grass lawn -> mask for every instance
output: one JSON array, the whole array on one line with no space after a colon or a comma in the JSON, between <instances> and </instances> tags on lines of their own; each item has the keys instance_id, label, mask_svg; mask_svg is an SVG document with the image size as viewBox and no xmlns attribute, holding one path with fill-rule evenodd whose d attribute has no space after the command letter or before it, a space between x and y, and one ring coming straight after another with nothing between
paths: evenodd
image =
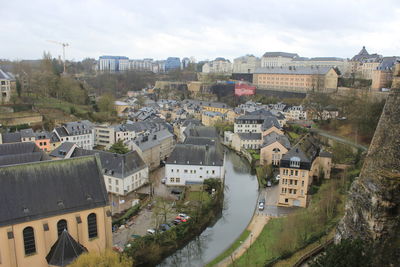
<instances>
[{"instance_id":1,"label":"grass lawn","mask_svg":"<svg viewBox=\"0 0 400 267\"><path fill-rule=\"evenodd\" d=\"M65 112L66 113L70 113L71 109L71 107L75 108L76 113L83 113L87 112L91 110L91 107L88 105L80 105L72 103L67 102L62 100L55 99L55 98L42 97L35 101L35 106L36 106L40 108L52 108L59 109Z\"/></svg>"},{"instance_id":2,"label":"grass lawn","mask_svg":"<svg viewBox=\"0 0 400 267\"><path fill-rule=\"evenodd\" d=\"M294 132L290 132L292 131L288 132L288 134L291 139L296 140L301 137L300 136L300 135Z\"/></svg>"},{"instance_id":3,"label":"grass lawn","mask_svg":"<svg viewBox=\"0 0 400 267\"><path fill-rule=\"evenodd\" d=\"M235 263L228 266L241 266L245 267L250 266L264 266L266 261L274 258L279 256L273 249L274 244L279 238L280 234L282 230L282 225L281 223L283 218L273 218L265 225L263 230L256 240L252 244L250 249L247 250L239 259L234 262Z\"/></svg>"},{"instance_id":4,"label":"grass lawn","mask_svg":"<svg viewBox=\"0 0 400 267\"><path fill-rule=\"evenodd\" d=\"M209 203L211 200L210 196L207 192L197 191L186 192L186 200L189 201L199 201L203 200L205 204L206 203Z\"/></svg>"},{"instance_id":5,"label":"grass lawn","mask_svg":"<svg viewBox=\"0 0 400 267\"><path fill-rule=\"evenodd\" d=\"M208 267L210 267L218 263L227 257L237 249L241 244L243 242L247 239L250 233L250 231L246 229L245 229L242 234L238 237L232 245L222 253L209 263L205 266Z\"/></svg>"},{"instance_id":6,"label":"grass lawn","mask_svg":"<svg viewBox=\"0 0 400 267\"><path fill-rule=\"evenodd\" d=\"M315 242L307 246L303 249L293 254L290 258L284 260L278 261L275 265L274 263L274 267L289 267L294 266L301 257L306 254L310 252L317 247L330 239L334 237L335 231L335 227L329 234L321 238L321 242Z\"/></svg>"}]
</instances>

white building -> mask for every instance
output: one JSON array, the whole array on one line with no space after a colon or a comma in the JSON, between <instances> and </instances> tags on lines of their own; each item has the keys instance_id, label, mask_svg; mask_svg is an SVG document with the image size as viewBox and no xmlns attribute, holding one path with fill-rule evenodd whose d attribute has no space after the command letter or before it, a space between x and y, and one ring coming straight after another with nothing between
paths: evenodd
<instances>
[{"instance_id":1,"label":"white building","mask_svg":"<svg viewBox=\"0 0 400 267\"><path fill-rule=\"evenodd\" d=\"M166 185L171 186L183 186L193 184L202 184L205 179L213 178L218 179L223 179L225 174L224 165L224 157L217 145L212 145L178 144L166 162L165 169Z\"/></svg>"},{"instance_id":2,"label":"white building","mask_svg":"<svg viewBox=\"0 0 400 267\"><path fill-rule=\"evenodd\" d=\"M306 120L307 118L307 112L305 108L303 106L299 105L300 106L286 106L286 107L283 112L283 113L287 120Z\"/></svg>"},{"instance_id":3,"label":"white building","mask_svg":"<svg viewBox=\"0 0 400 267\"><path fill-rule=\"evenodd\" d=\"M233 68L233 73L254 73L255 69L260 67L261 65L261 61L259 58L252 55L248 55L244 56L234 59Z\"/></svg>"},{"instance_id":4,"label":"white building","mask_svg":"<svg viewBox=\"0 0 400 267\"><path fill-rule=\"evenodd\" d=\"M13 80L11 76L2 70L0 68L0 104L3 103L9 102L10 101L11 93L11 81Z\"/></svg>"},{"instance_id":5,"label":"white building","mask_svg":"<svg viewBox=\"0 0 400 267\"><path fill-rule=\"evenodd\" d=\"M85 121L69 122L64 124L60 127L56 127L53 131L57 136L61 143L68 142L75 143L78 147L90 150L93 149L95 136L94 131L94 125L90 121L84 120Z\"/></svg>"},{"instance_id":6,"label":"white building","mask_svg":"<svg viewBox=\"0 0 400 267\"><path fill-rule=\"evenodd\" d=\"M202 68L202 72L205 73L232 73L232 64L229 60L222 58L216 58L215 60L205 63Z\"/></svg>"},{"instance_id":7,"label":"white building","mask_svg":"<svg viewBox=\"0 0 400 267\"><path fill-rule=\"evenodd\" d=\"M296 58L298 57L298 55L294 53L278 52L267 52L262 56L261 61L261 66L262 68L271 67L277 67L286 66L290 63Z\"/></svg>"}]
</instances>

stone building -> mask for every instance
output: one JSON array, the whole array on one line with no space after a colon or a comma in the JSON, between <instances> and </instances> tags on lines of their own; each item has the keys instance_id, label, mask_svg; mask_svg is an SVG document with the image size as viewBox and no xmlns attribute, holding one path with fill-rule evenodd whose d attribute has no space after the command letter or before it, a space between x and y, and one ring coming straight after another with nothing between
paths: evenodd
<instances>
[{"instance_id":1,"label":"stone building","mask_svg":"<svg viewBox=\"0 0 400 267\"><path fill-rule=\"evenodd\" d=\"M0 69L0 104L2 103L6 103L10 101L11 93L11 83L13 79L9 74Z\"/></svg>"},{"instance_id":2,"label":"stone building","mask_svg":"<svg viewBox=\"0 0 400 267\"><path fill-rule=\"evenodd\" d=\"M338 75L334 69L329 67L290 67L270 67L257 69L253 76L253 83L260 89L270 89L284 91L304 92L315 91L332 91L337 89Z\"/></svg>"},{"instance_id":3,"label":"stone building","mask_svg":"<svg viewBox=\"0 0 400 267\"><path fill-rule=\"evenodd\" d=\"M309 200L308 192L312 184L315 179L330 179L331 163L331 155L327 152L321 151L317 142L310 134L304 137L281 158L279 171L280 175L279 188L279 193L278 206L291 206L306 207Z\"/></svg>"},{"instance_id":4,"label":"stone building","mask_svg":"<svg viewBox=\"0 0 400 267\"><path fill-rule=\"evenodd\" d=\"M65 229L70 236L76 242L90 252L101 252L112 247L111 214L99 159L93 156L65 160L37 162L0 167L0 194L2 198L0 205L0 267L49 267L49 262L45 260Z\"/></svg>"}]
</instances>

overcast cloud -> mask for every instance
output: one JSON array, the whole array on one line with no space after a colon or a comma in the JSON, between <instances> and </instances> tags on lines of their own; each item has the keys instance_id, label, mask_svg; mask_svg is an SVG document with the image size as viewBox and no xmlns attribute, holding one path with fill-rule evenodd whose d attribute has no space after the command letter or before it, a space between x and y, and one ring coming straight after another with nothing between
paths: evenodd
<instances>
[{"instance_id":1,"label":"overcast cloud","mask_svg":"<svg viewBox=\"0 0 400 267\"><path fill-rule=\"evenodd\" d=\"M1 35L0 46L0 58L15 59L40 59L44 51L49 51L54 57L62 54L62 48L46 40L52 40L70 43L66 57L70 60L80 60L86 57L97 58L101 55L123 55L132 58L145 58L164 59L169 56L194 56L197 60L210 59L220 56L231 59L247 54L261 55L267 51L279 51L294 52L306 57L323 56L352 57L364 44L370 53L376 52L385 56L400 55L400 0L394 0L263 0L203 0L199 1L137 0L126 1L108 0L60 0L3 1L0 10Z\"/></svg>"}]
</instances>

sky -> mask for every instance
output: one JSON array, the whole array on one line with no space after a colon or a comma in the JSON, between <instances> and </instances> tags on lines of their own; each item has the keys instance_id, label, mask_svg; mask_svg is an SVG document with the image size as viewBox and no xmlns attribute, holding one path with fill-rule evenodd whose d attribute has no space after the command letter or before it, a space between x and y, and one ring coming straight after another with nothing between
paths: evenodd
<instances>
[{"instance_id":1,"label":"sky","mask_svg":"<svg viewBox=\"0 0 400 267\"><path fill-rule=\"evenodd\" d=\"M45 50L55 57L62 55L62 47L48 40L68 43L66 50L66 59L78 61L88 57L97 58L102 55L112 55L127 56L132 59L148 58L165 59L170 56L185 57L194 57L197 61L219 57L231 59L248 54L260 57L267 51L280 51L296 53L305 57L330 56L350 58L365 46L370 53L377 53L387 56L400 55L400 0L240 0L203 0L199 1L185 0L140 0L121 1L115 0L24 0L14 0L1 2L0 15L1 34L0 43L0 58L16 60L41 58Z\"/></svg>"}]
</instances>

